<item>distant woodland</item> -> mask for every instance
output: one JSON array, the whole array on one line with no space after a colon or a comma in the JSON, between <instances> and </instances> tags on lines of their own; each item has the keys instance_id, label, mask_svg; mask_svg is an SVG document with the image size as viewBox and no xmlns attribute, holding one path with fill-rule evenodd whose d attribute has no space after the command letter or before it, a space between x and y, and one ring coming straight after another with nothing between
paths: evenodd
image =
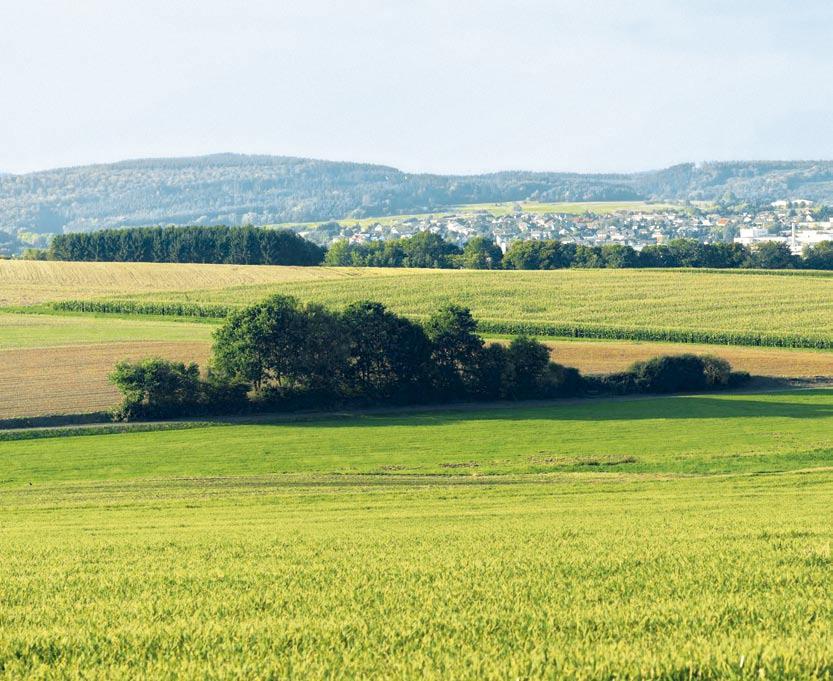
<instances>
[{"instance_id":1,"label":"distant woodland","mask_svg":"<svg viewBox=\"0 0 833 681\"><path fill-rule=\"evenodd\" d=\"M833 161L805 162L743 162L684 164L657 171L628 174L602 174L503 172L483 175L457 176L405 173L391 167L284 157L223 154L193 158L143 160L51 170L23 175L0 175L0 230L54 233L114 227L164 224L185 225L256 225L367 217L432 211L460 204L528 200L551 201L655 200L726 200L763 201L778 198L804 198L833 204Z\"/></svg>"}]
</instances>

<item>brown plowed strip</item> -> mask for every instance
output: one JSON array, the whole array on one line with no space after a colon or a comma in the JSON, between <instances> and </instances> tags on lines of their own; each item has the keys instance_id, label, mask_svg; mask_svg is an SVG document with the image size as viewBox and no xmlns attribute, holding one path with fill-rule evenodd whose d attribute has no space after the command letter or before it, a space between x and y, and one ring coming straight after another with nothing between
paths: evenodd
<instances>
[{"instance_id":1,"label":"brown plowed strip","mask_svg":"<svg viewBox=\"0 0 833 681\"><path fill-rule=\"evenodd\" d=\"M106 377L119 360L156 356L184 362L196 361L204 367L210 355L210 344L206 342L165 342L143 341L133 342L0 350L0 420L48 415L87 413L109 409L118 402L118 394ZM554 361L579 368L583 373L606 373L624 370L635 361L663 354L695 353L717 355L730 361L735 369L748 371L754 375L803 378L833 375L833 352L705 345L610 342L547 341Z\"/></svg>"},{"instance_id":2,"label":"brown plowed strip","mask_svg":"<svg viewBox=\"0 0 833 681\"><path fill-rule=\"evenodd\" d=\"M610 373L624 370L635 361L644 360L662 354L672 354L689 353L714 355L728 360L736 370L750 371L753 375L802 378L822 376L833 376L833 351L815 351L772 348L685 344L639 343L614 341L609 342L581 341L545 341L551 349L552 360L561 364L578 368L584 373Z\"/></svg>"},{"instance_id":3,"label":"brown plowed strip","mask_svg":"<svg viewBox=\"0 0 833 681\"><path fill-rule=\"evenodd\" d=\"M210 353L210 344L206 342L165 342L144 341L132 342L67 346L59 347L0 350L0 419L6 419L48 415L87 413L106 410L118 404L118 392L108 381L108 376L117 362L124 359L134 360L150 356L157 356L176 361L205 363Z\"/></svg>"}]
</instances>

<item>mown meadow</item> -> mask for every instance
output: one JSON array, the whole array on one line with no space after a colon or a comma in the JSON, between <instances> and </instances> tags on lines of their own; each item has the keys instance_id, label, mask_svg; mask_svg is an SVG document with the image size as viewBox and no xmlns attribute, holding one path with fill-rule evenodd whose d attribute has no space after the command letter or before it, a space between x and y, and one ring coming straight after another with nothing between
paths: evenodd
<instances>
[{"instance_id":1,"label":"mown meadow","mask_svg":"<svg viewBox=\"0 0 833 681\"><path fill-rule=\"evenodd\" d=\"M357 678L828 678L833 672L832 472L833 392L808 392L615 400L540 406L337 416L195 427L187 430L76 436L0 442L0 672L7 678Z\"/></svg>"}]
</instances>

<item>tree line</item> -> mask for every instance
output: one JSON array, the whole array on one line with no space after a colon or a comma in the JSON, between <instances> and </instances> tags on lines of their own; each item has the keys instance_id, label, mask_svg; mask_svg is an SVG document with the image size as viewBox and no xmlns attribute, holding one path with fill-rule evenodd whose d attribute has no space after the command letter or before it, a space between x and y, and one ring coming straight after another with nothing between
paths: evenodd
<instances>
[{"instance_id":1,"label":"tree line","mask_svg":"<svg viewBox=\"0 0 833 681\"><path fill-rule=\"evenodd\" d=\"M55 260L88 261L200 263L215 263L273 265L319 265L324 258L324 249L289 230L274 230L261 228L216 226L212 227L152 227L105 230L56 235L50 243L48 257Z\"/></svg>"},{"instance_id":2,"label":"tree line","mask_svg":"<svg viewBox=\"0 0 833 681\"><path fill-rule=\"evenodd\" d=\"M494 241L485 237L474 237L461 248L444 240L441 236L424 232L412 237L389 241L360 244L341 241L335 243L329 248L325 257L325 264L337 266L392 267L424 267L480 269L547 270L570 268L682 268L833 269L833 242L822 242L806 249L801 256L795 256L785 242L763 242L751 248L741 244L724 242L702 243L693 239L673 239L666 244L650 245L639 251L628 245L610 244L595 246L561 242L557 240L525 240L512 242L504 254Z\"/></svg>"},{"instance_id":3,"label":"tree line","mask_svg":"<svg viewBox=\"0 0 833 681\"><path fill-rule=\"evenodd\" d=\"M436 234L427 231L399 239L361 243L338 241L325 249L289 230L220 226L216 227L136 228L56 235L51 242L47 257L54 260L292 265L317 265L400 268L552 270L567 268L676 268L833 269L833 242L823 242L806 248L801 256L794 255L785 242L763 242L752 247L726 242L704 243L691 239L674 239L665 244L650 245L639 251L627 245L613 244L594 246L548 240L528 240L511 242L505 254L492 239L474 236L462 248Z\"/></svg>"},{"instance_id":4,"label":"tree line","mask_svg":"<svg viewBox=\"0 0 833 681\"><path fill-rule=\"evenodd\" d=\"M742 380L723 359L690 355L660 358L636 364L627 372L606 377L583 378L578 370L551 361L548 348L536 340L520 334L506 344L486 341L476 333L476 323L469 310L454 304L439 308L422 325L392 312L379 302L361 301L338 311L278 294L259 304L234 312L215 333L211 365L203 375L197 365L154 359L119 363L110 378L125 398L115 416L120 419L165 418L184 415L298 408L326 408L343 405L440 403L464 400L513 400L574 396L586 393L669 392L725 386Z\"/></svg>"}]
</instances>

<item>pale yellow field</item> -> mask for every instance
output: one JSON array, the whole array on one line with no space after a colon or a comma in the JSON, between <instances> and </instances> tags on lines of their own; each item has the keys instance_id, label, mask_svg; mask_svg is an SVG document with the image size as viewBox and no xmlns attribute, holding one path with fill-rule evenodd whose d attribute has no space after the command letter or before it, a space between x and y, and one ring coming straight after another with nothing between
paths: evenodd
<instances>
[{"instance_id":1,"label":"pale yellow field","mask_svg":"<svg viewBox=\"0 0 833 681\"><path fill-rule=\"evenodd\" d=\"M308 281L357 277L399 276L413 274L414 270L374 270L358 268L342 268L196 264L65 262L0 260L0 306L29 305L60 300L102 297L112 295L150 293L167 291L183 293L250 285L279 284L283 282L298 283Z\"/></svg>"}]
</instances>

